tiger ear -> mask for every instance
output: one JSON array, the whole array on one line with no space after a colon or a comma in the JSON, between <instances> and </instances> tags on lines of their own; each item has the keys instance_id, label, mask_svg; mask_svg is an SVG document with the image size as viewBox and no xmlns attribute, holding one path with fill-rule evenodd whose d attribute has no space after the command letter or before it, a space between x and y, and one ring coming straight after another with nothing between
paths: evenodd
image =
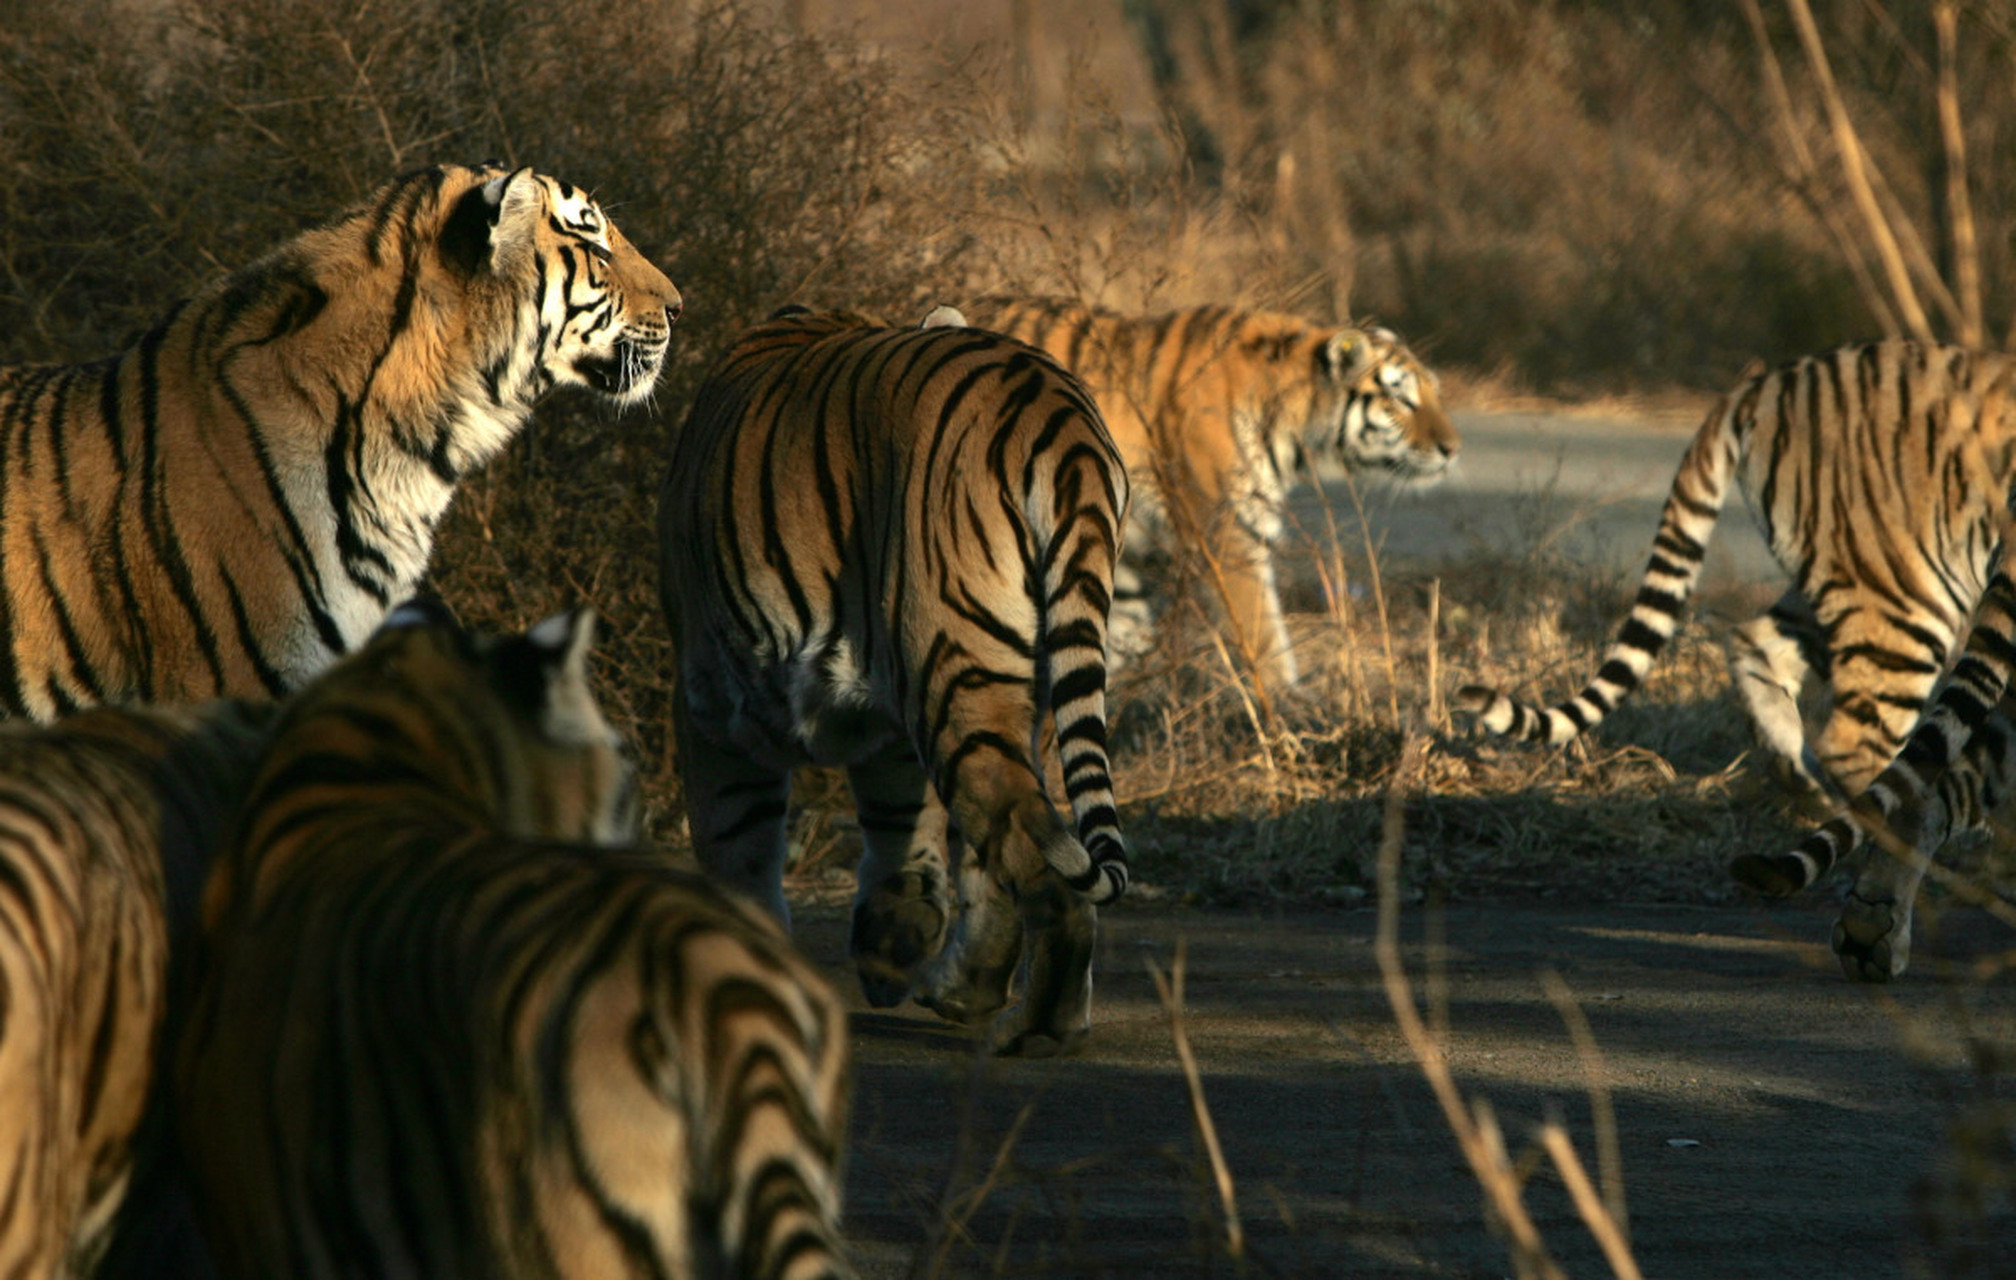
<instances>
[{"instance_id":1,"label":"tiger ear","mask_svg":"<svg viewBox=\"0 0 2016 1280\"><path fill-rule=\"evenodd\" d=\"M948 304L940 304L931 309L924 317L919 327L924 330L939 327L969 327L967 319L959 309Z\"/></svg>"},{"instance_id":2,"label":"tiger ear","mask_svg":"<svg viewBox=\"0 0 2016 1280\"><path fill-rule=\"evenodd\" d=\"M606 741L612 734L592 693L587 662L595 631L595 613L591 607L584 606L549 617L532 627L524 637L536 656L545 688L539 711L540 727L552 740L571 743Z\"/></svg>"},{"instance_id":3,"label":"tiger ear","mask_svg":"<svg viewBox=\"0 0 2016 1280\"><path fill-rule=\"evenodd\" d=\"M436 597L421 595L409 598L393 608L380 623L379 630L390 630L430 626L459 626L458 621L445 603Z\"/></svg>"},{"instance_id":4,"label":"tiger ear","mask_svg":"<svg viewBox=\"0 0 2016 1280\"><path fill-rule=\"evenodd\" d=\"M468 278L485 271L507 275L530 254L543 203L533 169L523 167L507 174L500 173L461 195L443 228L440 242L443 258Z\"/></svg>"},{"instance_id":5,"label":"tiger ear","mask_svg":"<svg viewBox=\"0 0 2016 1280\"><path fill-rule=\"evenodd\" d=\"M1319 363L1325 376L1334 381L1343 382L1357 377L1373 360L1372 344L1366 335L1355 330L1345 330L1334 334L1322 344L1319 355Z\"/></svg>"}]
</instances>

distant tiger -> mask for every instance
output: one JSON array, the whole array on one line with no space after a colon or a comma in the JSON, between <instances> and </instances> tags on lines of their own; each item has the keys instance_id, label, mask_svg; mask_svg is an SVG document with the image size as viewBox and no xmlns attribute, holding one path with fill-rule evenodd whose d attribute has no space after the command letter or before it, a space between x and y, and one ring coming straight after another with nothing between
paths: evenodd
<instances>
[{"instance_id":1,"label":"distant tiger","mask_svg":"<svg viewBox=\"0 0 2016 1280\"><path fill-rule=\"evenodd\" d=\"M159 1152L148 1124L159 1039L170 1004L170 962L194 916L201 876L257 758L265 711L221 701L196 709L94 710L47 729L17 723L0 729L0 1071L0 1179L6 1211L0 1213L0 1275L48 1280L88 1276L97 1267L129 1189Z\"/></svg>"},{"instance_id":2,"label":"distant tiger","mask_svg":"<svg viewBox=\"0 0 2016 1280\"><path fill-rule=\"evenodd\" d=\"M1766 614L1738 628L1731 644L1731 673L1763 745L1782 771L1813 796L1857 797L1898 753L1980 605L1991 576L2016 474L2016 357L1897 340L1849 347L1747 374L1708 414L1676 475L1636 603L1596 676L1575 698L1550 709L1520 703L1486 687L1463 688L1458 703L1488 731L1536 741L1566 742L1599 722L1636 688L1674 627L1700 572L1705 549L1731 480L1740 481L1793 585ZM1873 859L1860 875L1834 941L1850 976L1881 979L1903 970L1908 948L1909 899L1870 913L1857 902L1891 899L1898 888L1888 859ZM1833 706L1809 747L1796 700L1809 672L1828 682ZM1796 892L1826 867L1767 873L1758 861L1740 860L1737 875L1773 892Z\"/></svg>"},{"instance_id":3,"label":"distant tiger","mask_svg":"<svg viewBox=\"0 0 2016 1280\"><path fill-rule=\"evenodd\" d=\"M499 452L529 419L535 401L555 385L578 385L625 403L648 395L681 304L674 285L631 246L583 191L532 171L438 166L388 182L365 203L195 294L120 355L83 365L0 367L0 709L45 720L93 702L280 695L361 641L420 578L458 480Z\"/></svg>"},{"instance_id":4,"label":"distant tiger","mask_svg":"<svg viewBox=\"0 0 2016 1280\"><path fill-rule=\"evenodd\" d=\"M1167 590L1170 558L1201 547L1208 552L1218 600L1256 660L1261 679L1281 689L1296 683L1300 673L1279 598L1272 548L1285 535L1287 494L1324 460L1418 484L1439 480L1458 454L1458 434L1442 408L1436 376L1387 329L1325 326L1284 314L1207 306L1144 317L1126 316L1065 301L990 298L963 309L970 322L1038 345L1078 375L1094 395L1134 483L1133 518L1117 579L1112 628L1116 657L1133 658L1151 646L1158 594Z\"/></svg>"},{"instance_id":5,"label":"distant tiger","mask_svg":"<svg viewBox=\"0 0 2016 1280\"><path fill-rule=\"evenodd\" d=\"M1127 477L1094 405L1077 381L1041 352L999 335L964 327L944 308L921 329L885 328L856 315L788 308L739 336L710 372L675 440L660 499L661 591L681 667L673 721L693 840L702 865L788 919L782 888L790 772L808 763L846 766L866 847L858 873L852 949L871 1004L895 1005L909 993L950 1018L975 1021L1001 1008L1026 941L1030 968L1023 1005L994 1035L1001 1051L1042 1054L1072 1045L1088 1027L1095 904L1117 897L1128 881L1105 749L1106 614L1128 491ZM1075 833L1046 795L1039 741L1044 715L1052 716ZM947 947L955 916L947 844L962 844L957 942Z\"/></svg>"},{"instance_id":6,"label":"distant tiger","mask_svg":"<svg viewBox=\"0 0 2016 1280\"><path fill-rule=\"evenodd\" d=\"M846 1278L837 1224L848 1063L843 1007L763 912L629 841L637 822L634 779L587 684L588 615L559 615L518 637L472 638L449 621L402 609L372 641L287 704L246 799L240 837L206 887L201 980L177 1058L178 1125L216 1261L226 1279L423 1276L454 1280L502 1276Z\"/></svg>"}]
</instances>

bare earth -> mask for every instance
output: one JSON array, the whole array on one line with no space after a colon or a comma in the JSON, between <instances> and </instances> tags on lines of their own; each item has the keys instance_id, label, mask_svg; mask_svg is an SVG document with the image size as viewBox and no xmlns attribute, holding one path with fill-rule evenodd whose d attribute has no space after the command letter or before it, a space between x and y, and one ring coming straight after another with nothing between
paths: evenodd
<instances>
[{"instance_id":1,"label":"bare earth","mask_svg":"<svg viewBox=\"0 0 2016 1280\"><path fill-rule=\"evenodd\" d=\"M1226 1259L1202 1262L1217 1214L1199 1170L1185 1085L1145 961L1168 968L1180 943L1187 952L1189 1029L1259 1275L1505 1277L1513 1268L1483 1223L1478 1192L1427 1087L1407 1057L1378 984L1369 911L1270 917L1124 904L1105 915L1094 1031L1077 1057L1037 1062L982 1060L963 1033L910 1006L885 1014L863 1009L844 970L845 918L831 909L800 917L797 936L856 1003L857 1097L848 1177L847 1224L868 1277L916 1275L941 1203L980 1182L1023 1108L1029 1111L1002 1176L939 1275L1235 1275ZM1913 1186L1938 1171L1948 1121L1979 1088L1960 1043L1961 1028L2005 1045L2016 1038L2016 990L1952 982L1954 963L2012 945L2006 929L1975 911L1949 911L1907 980L1884 989L1844 982L1824 944L1832 908L1810 902L1788 908L1455 906L1442 913L1411 909L1403 926L1418 990L1424 925L1438 918L1446 937L1448 1053L1465 1094L1489 1099L1515 1148L1556 1109L1594 1173L1595 1149L1585 1069L1537 975L1550 968L1567 981L1592 1025L1613 1096L1632 1238L1645 1275L1671 1278L1911 1276ZM1569 1276L1610 1274L1554 1177L1539 1175L1526 1199ZM2005 1221L1998 1256L2016 1258Z\"/></svg>"}]
</instances>

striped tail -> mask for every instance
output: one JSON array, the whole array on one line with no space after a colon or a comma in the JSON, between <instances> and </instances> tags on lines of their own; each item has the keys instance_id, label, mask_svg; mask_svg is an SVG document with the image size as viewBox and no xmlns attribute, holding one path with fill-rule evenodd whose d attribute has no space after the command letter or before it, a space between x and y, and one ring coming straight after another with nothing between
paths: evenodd
<instances>
[{"instance_id":1,"label":"striped tail","mask_svg":"<svg viewBox=\"0 0 2016 1280\"><path fill-rule=\"evenodd\" d=\"M1084 503L1068 515L1046 549L1039 579L1044 585L1042 653L1065 788L1076 824L1077 848L1060 841L1045 847L1052 866L1071 888L1097 905L1119 898L1130 881L1126 847L1120 832L1107 750L1106 685L1107 623L1111 602L1112 567L1117 563L1122 518L1128 498L1123 471L1096 466L1081 457L1059 467L1059 489L1067 492L1073 480L1092 489L1079 491Z\"/></svg>"},{"instance_id":2,"label":"striped tail","mask_svg":"<svg viewBox=\"0 0 2016 1280\"><path fill-rule=\"evenodd\" d=\"M1730 874L1741 884L1770 896L1789 896L1811 885L1859 847L1867 835L1907 842L1914 837L1929 851L1954 831L1981 823L1999 805L1999 781L1963 764L1962 756L2001 700L2016 663L2016 540L2010 536L2016 527L2005 521L2000 564L1978 605L1963 653L1937 697L1894 759L1851 804L1849 809L1810 832L1791 852L1772 855L1744 854L1731 861Z\"/></svg>"},{"instance_id":3,"label":"striped tail","mask_svg":"<svg viewBox=\"0 0 2016 1280\"><path fill-rule=\"evenodd\" d=\"M1674 633L1680 614L1698 581L1705 554L1742 450L1733 393L1716 404L1700 428L1674 479L1635 603L1594 678L1575 697L1550 708L1523 703L1487 686L1465 686L1457 692L1456 710L1473 716L1478 727L1492 734L1555 744L1571 740L1599 723L1638 687L1661 649Z\"/></svg>"}]
</instances>

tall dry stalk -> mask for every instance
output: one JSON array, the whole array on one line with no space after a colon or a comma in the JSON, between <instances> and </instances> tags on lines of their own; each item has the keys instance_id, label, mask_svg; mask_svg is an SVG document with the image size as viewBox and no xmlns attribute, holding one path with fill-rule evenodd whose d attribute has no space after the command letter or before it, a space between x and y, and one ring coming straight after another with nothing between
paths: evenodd
<instances>
[{"instance_id":1,"label":"tall dry stalk","mask_svg":"<svg viewBox=\"0 0 2016 1280\"><path fill-rule=\"evenodd\" d=\"M1957 7L1953 0L1942 0L1934 6L1933 15L1938 53L1937 105L1947 179L1946 204L1951 225L1951 242L1954 258L1954 287L1961 308L1960 339L1964 346L1979 347L1985 339L1978 243L1967 180L1966 149L1957 89Z\"/></svg>"},{"instance_id":2,"label":"tall dry stalk","mask_svg":"<svg viewBox=\"0 0 2016 1280\"><path fill-rule=\"evenodd\" d=\"M1505 1236L1520 1280L1567 1280L1524 1204L1525 1164L1510 1153L1492 1107L1483 1098L1467 1099L1455 1083L1440 1036L1423 1022L1399 948L1399 865L1404 829L1404 799L1411 778L1418 777L1425 744L1410 735L1388 796L1378 863L1378 911L1374 950L1386 995L1405 1044L1435 1096L1495 1220ZM1539 1128L1538 1142L1567 1187L1575 1209L1603 1251L1616 1280L1642 1280L1623 1225L1621 1180L1599 1197L1563 1128L1552 1120ZM1585 1069L1600 1079L1600 1067L1584 1057ZM1605 1156L1605 1168L1614 1168L1614 1152Z\"/></svg>"},{"instance_id":3,"label":"tall dry stalk","mask_svg":"<svg viewBox=\"0 0 2016 1280\"><path fill-rule=\"evenodd\" d=\"M1800 41L1812 68L1826 110L1847 185L1867 231L1874 242L1894 302L1909 334L1923 341L1932 341L1932 328L1917 295L1894 232L1879 204L1869 174L1870 160L1849 117L1837 85L1821 37L1807 0L1787 0Z\"/></svg>"}]
</instances>

